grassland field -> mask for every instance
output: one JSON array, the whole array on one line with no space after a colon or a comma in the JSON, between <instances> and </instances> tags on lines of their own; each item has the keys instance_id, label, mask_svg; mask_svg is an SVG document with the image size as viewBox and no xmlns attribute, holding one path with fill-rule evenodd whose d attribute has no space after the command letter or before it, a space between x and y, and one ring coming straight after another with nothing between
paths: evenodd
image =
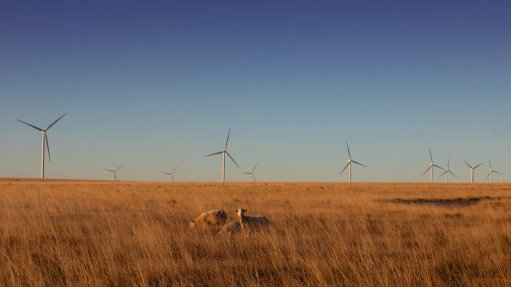
<instances>
[{"instance_id":1,"label":"grassland field","mask_svg":"<svg viewBox=\"0 0 511 287\"><path fill-rule=\"evenodd\" d=\"M0 179L0 286L511 286L511 184L337 183L169 183L50 180ZM272 221L269 231L231 237L218 236L214 230L206 231L189 230L188 222L205 210L224 208L228 214L228 222L237 220L234 210L240 207L247 208L247 214L263 214Z\"/></svg>"}]
</instances>

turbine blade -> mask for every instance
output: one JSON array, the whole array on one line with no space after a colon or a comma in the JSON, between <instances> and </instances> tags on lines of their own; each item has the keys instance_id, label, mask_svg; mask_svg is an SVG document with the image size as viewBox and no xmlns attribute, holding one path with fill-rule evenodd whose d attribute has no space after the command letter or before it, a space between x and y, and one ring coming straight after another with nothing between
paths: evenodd
<instances>
[{"instance_id":1,"label":"turbine blade","mask_svg":"<svg viewBox=\"0 0 511 287\"><path fill-rule=\"evenodd\" d=\"M49 161L51 161L51 157L50 152L49 143L47 134L45 132L45 138L46 144L45 142L47 149Z\"/></svg>"},{"instance_id":2,"label":"turbine blade","mask_svg":"<svg viewBox=\"0 0 511 287\"><path fill-rule=\"evenodd\" d=\"M229 129L228 135L226 141L224 149L224 152L227 148L230 135L230 133L231 129Z\"/></svg>"},{"instance_id":3,"label":"turbine blade","mask_svg":"<svg viewBox=\"0 0 511 287\"><path fill-rule=\"evenodd\" d=\"M114 170L116 173L124 164L125 163L122 164L115 169Z\"/></svg>"},{"instance_id":4,"label":"turbine blade","mask_svg":"<svg viewBox=\"0 0 511 287\"><path fill-rule=\"evenodd\" d=\"M220 152L213 153L208 155L203 156L206 157L207 157L215 155L224 153L224 151L220 151Z\"/></svg>"},{"instance_id":5,"label":"turbine blade","mask_svg":"<svg viewBox=\"0 0 511 287\"><path fill-rule=\"evenodd\" d=\"M344 168L343 168L339 174L342 174L349 165L350 163L349 161Z\"/></svg>"},{"instance_id":6,"label":"turbine blade","mask_svg":"<svg viewBox=\"0 0 511 287\"><path fill-rule=\"evenodd\" d=\"M106 168L104 169L110 172L114 172L114 171L110 169L106 169Z\"/></svg>"},{"instance_id":7,"label":"turbine blade","mask_svg":"<svg viewBox=\"0 0 511 287\"><path fill-rule=\"evenodd\" d=\"M248 174L246 175L251 174L253 173L250 172L242 172L242 174Z\"/></svg>"},{"instance_id":8,"label":"turbine blade","mask_svg":"<svg viewBox=\"0 0 511 287\"><path fill-rule=\"evenodd\" d=\"M239 169L241 169L239 165L238 164L228 152L225 152L229 157L236 165Z\"/></svg>"},{"instance_id":9,"label":"turbine blade","mask_svg":"<svg viewBox=\"0 0 511 287\"><path fill-rule=\"evenodd\" d=\"M449 170L448 172L456 178L458 177L454 174L454 173Z\"/></svg>"},{"instance_id":10,"label":"turbine blade","mask_svg":"<svg viewBox=\"0 0 511 287\"><path fill-rule=\"evenodd\" d=\"M254 174L252 174L252 176L254 180L254 182L257 181L257 180Z\"/></svg>"},{"instance_id":11,"label":"turbine blade","mask_svg":"<svg viewBox=\"0 0 511 287\"><path fill-rule=\"evenodd\" d=\"M431 162L433 162L432 153L431 154L431 150L429 147L429 154Z\"/></svg>"},{"instance_id":12,"label":"turbine blade","mask_svg":"<svg viewBox=\"0 0 511 287\"><path fill-rule=\"evenodd\" d=\"M489 163L490 169L492 169L492 165L490 160L488 161Z\"/></svg>"},{"instance_id":13,"label":"turbine blade","mask_svg":"<svg viewBox=\"0 0 511 287\"><path fill-rule=\"evenodd\" d=\"M68 113L66 113L64 114L48 126L46 130L48 130L54 125Z\"/></svg>"},{"instance_id":14,"label":"turbine blade","mask_svg":"<svg viewBox=\"0 0 511 287\"><path fill-rule=\"evenodd\" d=\"M483 162L479 164L474 167L473 169L475 169L484 164L484 162Z\"/></svg>"},{"instance_id":15,"label":"turbine blade","mask_svg":"<svg viewBox=\"0 0 511 287\"><path fill-rule=\"evenodd\" d=\"M356 161L351 161L354 163L364 167L368 167L367 166L363 164Z\"/></svg>"},{"instance_id":16,"label":"turbine blade","mask_svg":"<svg viewBox=\"0 0 511 287\"><path fill-rule=\"evenodd\" d=\"M172 170L171 174L172 174L179 168L177 167L173 170Z\"/></svg>"},{"instance_id":17,"label":"turbine blade","mask_svg":"<svg viewBox=\"0 0 511 287\"><path fill-rule=\"evenodd\" d=\"M44 130L40 128L28 123L18 119L16 120L27 125L31 127L40 131L42 131Z\"/></svg>"},{"instance_id":18,"label":"turbine blade","mask_svg":"<svg viewBox=\"0 0 511 287\"><path fill-rule=\"evenodd\" d=\"M252 174L254 172L258 164L256 164L252 171Z\"/></svg>"},{"instance_id":19,"label":"turbine blade","mask_svg":"<svg viewBox=\"0 0 511 287\"><path fill-rule=\"evenodd\" d=\"M498 174L501 175L503 174L499 172L494 170L493 172Z\"/></svg>"},{"instance_id":20,"label":"turbine blade","mask_svg":"<svg viewBox=\"0 0 511 287\"><path fill-rule=\"evenodd\" d=\"M430 165L427 170L423 173L423 176L426 175L429 170L433 168L433 165Z\"/></svg>"},{"instance_id":21,"label":"turbine blade","mask_svg":"<svg viewBox=\"0 0 511 287\"><path fill-rule=\"evenodd\" d=\"M491 171L487 174L486 179L491 175L492 171Z\"/></svg>"},{"instance_id":22,"label":"turbine blade","mask_svg":"<svg viewBox=\"0 0 511 287\"><path fill-rule=\"evenodd\" d=\"M171 175L170 173L166 172L161 172L162 174Z\"/></svg>"},{"instance_id":23,"label":"turbine blade","mask_svg":"<svg viewBox=\"0 0 511 287\"><path fill-rule=\"evenodd\" d=\"M468 167L472 169L472 166L465 161L464 162Z\"/></svg>"},{"instance_id":24,"label":"turbine blade","mask_svg":"<svg viewBox=\"0 0 511 287\"><path fill-rule=\"evenodd\" d=\"M445 171L438 176L440 177L444 175L450 171L447 170Z\"/></svg>"},{"instance_id":25,"label":"turbine blade","mask_svg":"<svg viewBox=\"0 0 511 287\"><path fill-rule=\"evenodd\" d=\"M446 170L445 169L435 164L434 164L431 166L438 168L442 170Z\"/></svg>"},{"instance_id":26,"label":"turbine blade","mask_svg":"<svg viewBox=\"0 0 511 287\"><path fill-rule=\"evenodd\" d=\"M349 146L347 141L346 140L347 151L348 151L349 158L351 161L351 156Z\"/></svg>"}]
</instances>

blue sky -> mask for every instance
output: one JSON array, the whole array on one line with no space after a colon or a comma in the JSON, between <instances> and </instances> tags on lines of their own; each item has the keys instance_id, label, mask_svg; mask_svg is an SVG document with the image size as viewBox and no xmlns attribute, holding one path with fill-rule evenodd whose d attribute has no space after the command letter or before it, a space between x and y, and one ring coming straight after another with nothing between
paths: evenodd
<instances>
[{"instance_id":1,"label":"blue sky","mask_svg":"<svg viewBox=\"0 0 511 287\"><path fill-rule=\"evenodd\" d=\"M0 5L0 177L38 177L40 160L40 134L17 122L16 118L44 127L66 111L67 116L48 132L53 161L47 164L47 176L53 178L109 179L110 175L102 169L125 163L118 176L123 180L166 180L160 172L179 166L175 180L196 181L217 181L220 175L220 159L202 156L222 149L228 129L232 128L229 150L243 169L248 170L258 163L257 178L266 181L345 181L346 175L338 176L347 159L344 141L349 141L354 159L365 163L369 168L354 168L354 181L426 181L422 174L428 165L428 147L432 149L435 162L444 166L448 156L460 182L469 178L462 160L476 163L492 159L494 168L504 173L495 180L511 180L511 33L510 1L285 1L51 1L3 1ZM227 179L231 181L249 180L233 164L227 163ZM486 163L476 174L476 180L482 181L489 170Z\"/></svg>"}]
</instances>

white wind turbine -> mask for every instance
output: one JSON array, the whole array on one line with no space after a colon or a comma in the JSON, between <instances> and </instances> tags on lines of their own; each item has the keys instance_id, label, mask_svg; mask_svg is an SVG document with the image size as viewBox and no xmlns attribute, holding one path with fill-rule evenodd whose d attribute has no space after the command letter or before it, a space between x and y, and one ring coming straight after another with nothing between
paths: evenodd
<instances>
[{"instance_id":1,"label":"white wind turbine","mask_svg":"<svg viewBox=\"0 0 511 287\"><path fill-rule=\"evenodd\" d=\"M222 154L222 158L221 181L223 184L225 181L225 155L227 155L236 165L239 169L241 169L240 167L233 158L227 151L228 144L230 133L231 130L229 128L229 130L225 145L223 150L218 152L203 156L205 157L214 156L212 155Z\"/></svg>"},{"instance_id":2,"label":"white wind turbine","mask_svg":"<svg viewBox=\"0 0 511 287\"><path fill-rule=\"evenodd\" d=\"M257 166L257 164L256 164L251 172L243 172L243 174L251 175L251 180L249 181L253 182L256 182L256 178L254 174L255 170Z\"/></svg>"},{"instance_id":3,"label":"white wind turbine","mask_svg":"<svg viewBox=\"0 0 511 287\"><path fill-rule=\"evenodd\" d=\"M445 171L439 176L441 176L445 175L446 179L447 184L449 181L449 174L453 175L456 179L458 177L450 170L449 163L449 158L447 162L447 168L443 170Z\"/></svg>"},{"instance_id":4,"label":"white wind turbine","mask_svg":"<svg viewBox=\"0 0 511 287\"><path fill-rule=\"evenodd\" d=\"M122 163L121 165L117 167L118 168L111 170L113 169L106 169L106 168L104 169L112 173L113 178L113 182L114 181L118 180L117 176L117 172L123 165Z\"/></svg>"},{"instance_id":5,"label":"white wind turbine","mask_svg":"<svg viewBox=\"0 0 511 287\"><path fill-rule=\"evenodd\" d=\"M440 169L443 170L444 170L443 168L435 164L433 161L431 150L432 149L429 149L430 163L427 169L424 173L423 176L427 174L428 170L430 173L430 178L431 182L433 182L434 174L434 169L435 167Z\"/></svg>"},{"instance_id":6,"label":"white wind turbine","mask_svg":"<svg viewBox=\"0 0 511 287\"><path fill-rule=\"evenodd\" d=\"M471 183L474 183L474 173L475 169L482 165L484 163L481 163L475 166L474 167L469 164L465 161L464 161L467 166L469 167L470 173L470 179Z\"/></svg>"},{"instance_id":7,"label":"white wind turbine","mask_svg":"<svg viewBox=\"0 0 511 287\"><path fill-rule=\"evenodd\" d=\"M170 172L162 172L160 173L168 175L170 176L170 180L171 182L175 182L174 177L175 176L173 176L175 172L178 168L177 166L175 169Z\"/></svg>"},{"instance_id":8,"label":"white wind turbine","mask_svg":"<svg viewBox=\"0 0 511 287\"><path fill-rule=\"evenodd\" d=\"M501 173L493 169L492 166L490 159L489 162L490 170L487 177L486 178L490 177L488 178L490 178L490 183L494 182L492 181L492 177L493 173L500 174L501 176Z\"/></svg>"},{"instance_id":9,"label":"white wind turbine","mask_svg":"<svg viewBox=\"0 0 511 287\"><path fill-rule=\"evenodd\" d=\"M353 160L352 159L350 152L350 150L347 142L346 141L347 150L349 158L346 165L342 170L340 173L341 174L343 173L346 168L348 168L349 180L349 182L352 182L352 164L354 163L364 167L368 167L363 164Z\"/></svg>"},{"instance_id":10,"label":"white wind turbine","mask_svg":"<svg viewBox=\"0 0 511 287\"><path fill-rule=\"evenodd\" d=\"M47 134L47 131L61 119L68 113L65 113L60 117L52 123L45 129L40 128L26 122L22 121L18 119L18 121L40 131L42 136L42 147L41 168L41 179L45 179L45 144L48 152L48 157L51 162L51 159L49 145Z\"/></svg>"}]
</instances>

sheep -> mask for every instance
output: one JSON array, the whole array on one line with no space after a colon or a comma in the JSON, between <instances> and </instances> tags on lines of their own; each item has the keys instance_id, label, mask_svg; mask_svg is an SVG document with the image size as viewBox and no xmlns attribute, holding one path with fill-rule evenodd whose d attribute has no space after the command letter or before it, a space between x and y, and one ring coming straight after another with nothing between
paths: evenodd
<instances>
[{"instance_id":1,"label":"sheep","mask_svg":"<svg viewBox=\"0 0 511 287\"><path fill-rule=\"evenodd\" d=\"M236 221L234 221L226 224L225 224L219 232L218 234L223 235L234 236L232 235L240 234L242 228L240 222Z\"/></svg>"},{"instance_id":2,"label":"sheep","mask_svg":"<svg viewBox=\"0 0 511 287\"><path fill-rule=\"evenodd\" d=\"M221 226L225 225L225 224L227 220L227 214L224 209L220 209L218 210L212 210L204 212L195 219L191 221L190 221L189 225L190 229L195 229L193 228L201 226L199 227Z\"/></svg>"},{"instance_id":3,"label":"sheep","mask_svg":"<svg viewBox=\"0 0 511 287\"><path fill-rule=\"evenodd\" d=\"M263 216L246 216L245 214L246 210L243 208L241 208L236 210L236 212L239 217L239 221L241 226L243 230L250 231L258 231L262 229L267 229L269 225L270 222L267 217Z\"/></svg>"}]
</instances>

